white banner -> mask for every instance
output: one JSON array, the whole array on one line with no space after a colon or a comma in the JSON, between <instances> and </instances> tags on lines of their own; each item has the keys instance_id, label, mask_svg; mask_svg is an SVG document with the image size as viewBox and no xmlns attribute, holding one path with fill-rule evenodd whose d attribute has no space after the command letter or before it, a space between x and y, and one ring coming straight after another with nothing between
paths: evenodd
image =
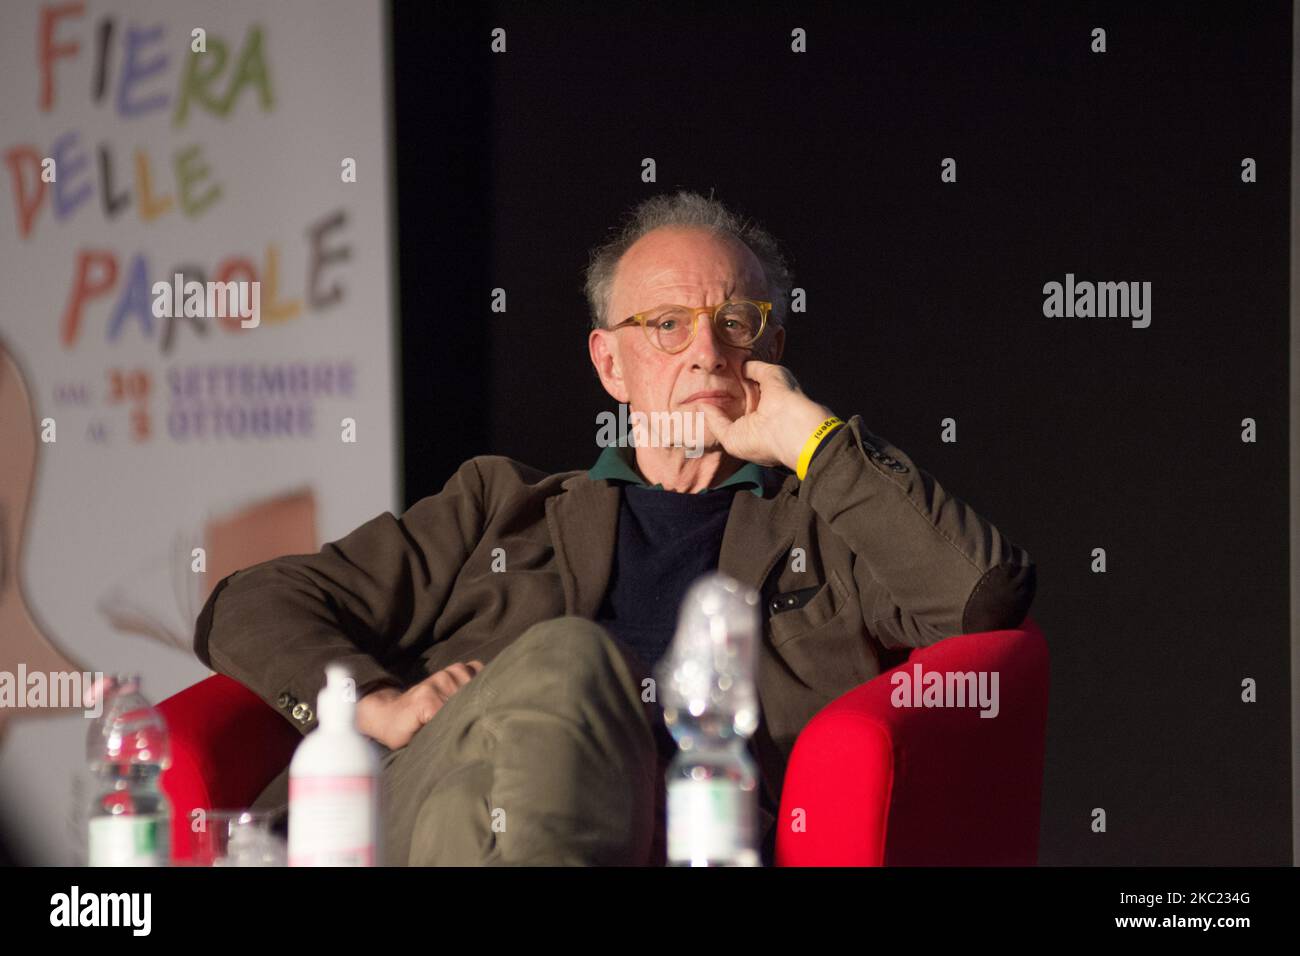
<instances>
[{"instance_id":1,"label":"white banner","mask_svg":"<svg viewBox=\"0 0 1300 956\"><path fill-rule=\"evenodd\" d=\"M309 552L398 503L396 489L384 10L379 3L279 0L275 3L96 0L39 3L7 0L0 9L0 592L0 674L76 671L139 672L144 693L155 702L208 675L191 650L194 617L215 582L231 571L279 554ZM19 851L36 863L72 863L80 833L74 775L84 761L85 718L65 710L0 705L0 814Z\"/></svg>"}]
</instances>

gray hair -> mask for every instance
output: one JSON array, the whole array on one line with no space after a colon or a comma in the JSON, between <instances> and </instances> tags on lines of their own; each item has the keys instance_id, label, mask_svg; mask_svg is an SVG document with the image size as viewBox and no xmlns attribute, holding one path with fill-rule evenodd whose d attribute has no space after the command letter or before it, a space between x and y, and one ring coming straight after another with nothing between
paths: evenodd
<instances>
[{"instance_id":1,"label":"gray hair","mask_svg":"<svg viewBox=\"0 0 1300 956\"><path fill-rule=\"evenodd\" d=\"M607 326L614 276L621 257L641 237L660 227L702 228L738 240L751 250L761 265L768 285L768 294L773 303L771 324L783 327L787 316L792 278L790 268L775 239L757 223L728 209L719 201L694 192L680 191L674 194L663 194L650 197L636 206L614 236L591 251L584 289L590 311L592 329L599 329Z\"/></svg>"}]
</instances>

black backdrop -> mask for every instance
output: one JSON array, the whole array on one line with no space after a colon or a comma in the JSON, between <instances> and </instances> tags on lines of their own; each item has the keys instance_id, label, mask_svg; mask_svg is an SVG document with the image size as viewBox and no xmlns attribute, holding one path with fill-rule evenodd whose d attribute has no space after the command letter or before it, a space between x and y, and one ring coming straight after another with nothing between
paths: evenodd
<instances>
[{"instance_id":1,"label":"black backdrop","mask_svg":"<svg viewBox=\"0 0 1300 956\"><path fill-rule=\"evenodd\" d=\"M547 469L585 468L595 459L595 413L611 407L586 359L582 273L587 251L635 200L681 186L714 195L764 223L786 245L809 311L792 316L786 360L811 396L889 438L1036 557L1039 587L1032 613L1050 640L1052 679L1040 860L1048 864L1289 864L1291 857L1287 507L1288 236L1291 12L1288 4L1081 4L804 8L619 6L457 5L397 2L392 12L406 503L436 491L461 461L477 453L501 453ZM1080 280L1152 282L1150 328L1111 318L1044 318L1042 286L1072 273ZM808 53L791 53L790 30L807 30ZM489 52L492 28L506 29L507 53ZM957 159L957 183L940 182L942 158ZM957 419L958 443L940 441L943 418ZM1258 681L1259 702L1241 703L1241 681ZM642 158L656 159L658 183L640 181ZM1242 158L1257 160L1258 183L1241 182ZM1092 28L1106 29L1107 53L1090 52ZM490 311L492 288L507 290L508 312ZM1107 833L1090 831L1092 808L1107 810ZM1258 421L1258 442L1240 440L1245 417ZM1091 572L1093 548L1106 549L1107 573Z\"/></svg>"}]
</instances>

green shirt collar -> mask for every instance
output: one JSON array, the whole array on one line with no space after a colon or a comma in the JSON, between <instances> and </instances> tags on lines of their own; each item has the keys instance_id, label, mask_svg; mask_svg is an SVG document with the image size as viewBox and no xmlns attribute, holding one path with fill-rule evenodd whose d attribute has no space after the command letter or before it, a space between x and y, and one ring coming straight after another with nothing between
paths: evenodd
<instances>
[{"instance_id":1,"label":"green shirt collar","mask_svg":"<svg viewBox=\"0 0 1300 956\"><path fill-rule=\"evenodd\" d=\"M607 480L627 482L654 490L662 490L662 484L648 485L635 466L635 450L630 446L611 445L604 448L587 476L592 480ZM764 497L764 468L752 462L745 462L735 473L713 488L700 490L700 494L732 486L748 487L752 494L760 498Z\"/></svg>"}]
</instances>

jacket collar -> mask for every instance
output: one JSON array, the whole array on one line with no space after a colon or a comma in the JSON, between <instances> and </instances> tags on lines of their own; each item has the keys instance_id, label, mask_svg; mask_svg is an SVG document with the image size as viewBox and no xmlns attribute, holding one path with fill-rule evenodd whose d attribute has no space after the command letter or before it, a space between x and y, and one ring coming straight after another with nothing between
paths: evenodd
<instances>
[{"instance_id":1,"label":"jacket collar","mask_svg":"<svg viewBox=\"0 0 1300 956\"><path fill-rule=\"evenodd\" d=\"M649 487L636 464L634 449L630 446L609 445L604 448L588 474L593 481L602 480L624 482L656 490L662 489L661 483ZM713 488L701 490L700 494L733 486L748 487L752 494L762 497L765 493L764 468L752 462L744 462L736 472Z\"/></svg>"}]
</instances>

